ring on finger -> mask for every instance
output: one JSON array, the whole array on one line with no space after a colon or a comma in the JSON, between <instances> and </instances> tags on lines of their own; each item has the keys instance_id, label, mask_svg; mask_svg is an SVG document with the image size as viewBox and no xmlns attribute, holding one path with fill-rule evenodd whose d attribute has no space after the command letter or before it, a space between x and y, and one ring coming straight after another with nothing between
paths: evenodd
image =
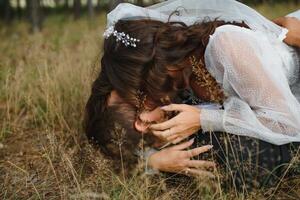
<instances>
[{"instance_id":1,"label":"ring on finger","mask_svg":"<svg viewBox=\"0 0 300 200\"><path fill-rule=\"evenodd\" d=\"M186 168L188 169L185 169L184 173L187 174L189 174L190 170L190 168Z\"/></svg>"},{"instance_id":2,"label":"ring on finger","mask_svg":"<svg viewBox=\"0 0 300 200\"><path fill-rule=\"evenodd\" d=\"M170 135L171 129L171 128L168 128L167 131L167 136L172 136Z\"/></svg>"}]
</instances>

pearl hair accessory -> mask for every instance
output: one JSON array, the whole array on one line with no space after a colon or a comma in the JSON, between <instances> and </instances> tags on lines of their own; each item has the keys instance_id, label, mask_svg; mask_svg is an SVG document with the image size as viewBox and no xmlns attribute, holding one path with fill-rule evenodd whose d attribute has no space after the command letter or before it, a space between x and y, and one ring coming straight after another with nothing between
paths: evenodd
<instances>
[{"instance_id":1,"label":"pearl hair accessory","mask_svg":"<svg viewBox=\"0 0 300 200\"><path fill-rule=\"evenodd\" d=\"M111 27L107 28L103 35L105 39L109 38L112 35L116 37L116 40L117 42L120 41L127 47L128 46L136 47L136 42L140 42L140 40L129 36L129 34L125 34L124 32L119 32L113 28L115 27L113 26L109 26Z\"/></svg>"}]
</instances>

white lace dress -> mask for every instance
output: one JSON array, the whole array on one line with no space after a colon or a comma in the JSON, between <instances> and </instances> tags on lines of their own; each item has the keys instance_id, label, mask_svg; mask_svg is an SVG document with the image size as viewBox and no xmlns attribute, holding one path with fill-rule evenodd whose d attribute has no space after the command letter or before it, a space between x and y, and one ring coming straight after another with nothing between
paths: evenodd
<instances>
[{"instance_id":1,"label":"white lace dress","mask_svg":"<svg viewBox=\"0 0 300 200\"><path fill-rule=\"evenodd\" d=\"M200 118L203 131L221 131L258 138L278 145L300 140L300 88L299 72L300 64L299 55L295 49L285 44L279 39L274 39L266 36L264 33L232 25L225 25L217 28L214 34L210 38L205 54L205 61L207 69L216 79L218 83L222 85L225 93L228 97L223 105L224 109L201 109Z\"/></svg>"},{"instance_id":2,"label":"white lace dress","mask_svg":"<svg viewBox=\"0 0 300 200\"><path fill-rule=\"evenodd\" d=\"M172 13L177 12L171 17L171 21L181 21L189 25L205 20L218 18L219 20L240 22L244 21L251 29L247 29L231 25L220 26L211 37L205 53L206 66L210 72L223 87L228 97L221 109L202 108L200 116L203 131L224 131L235 134L253 137L278 145L296 141L300 142L300 104L299 55L295 49L284 44L283 40L288 30L278 26L248 6L233 0L169 0L149 7L144 8L125 3L121 4L107 15L107 27L114 26L114 23L121 19L134 20L144 18L158 20L166 22ZM290 15L300 18L300 10Z\"/></svg>"}]
</instances>

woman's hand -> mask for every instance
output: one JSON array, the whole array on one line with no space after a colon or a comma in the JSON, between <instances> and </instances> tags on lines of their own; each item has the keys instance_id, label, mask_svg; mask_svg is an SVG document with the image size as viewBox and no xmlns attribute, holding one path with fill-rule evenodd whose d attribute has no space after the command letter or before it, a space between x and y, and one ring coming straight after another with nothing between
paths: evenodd
<instances>
[{"instance_id":1,"label":"woman's hand","mask_svg":"<svg viewBox=\"0 0 300 200\"><path fill-rule=\"evenodd\" d=\"M213 179L214 175L205 169L210 168L215 168L215 163L210 161L198 160L191 160L191 158L200 154L206 152L212 148L212 146L208 145L196 148L189 150L184 150L192 145L194 140L190 140L190 141L161 150L153 154L149 157L148 164L151 168L161 171L167 172L178 173L195 176L205 176Z\"/></svg>"},{"instance_id":2,"label":"woman's hand","mask_svg":"<svg viewBox=\"0 0 300 200\"><path fill-rule=\"evenodd\" d=\"M156 124L151 125L150 128L155 136L156 136L166 141L171 142L175 144L188 137L199 130L200 128L200 111L199 109L189 105L183 104L170 104L170 105L162 107L161 109L165 111L179 111L179 114L177 115L173 118L169 120L162 123Z\"/></svg>"},{"instance_id":3,"label":"woman's hand","mask_svg":"<svg viewBox=\"0 0 300 200\"><path fill-rule=\"evenodd\" d=\"M287 34L286 38L284 40L287 44L298 47L300 48L300 20L294 17L281 17L274 20L273 21L277 24L288 29L289 31Z\"/></svg>"}]
</instances>

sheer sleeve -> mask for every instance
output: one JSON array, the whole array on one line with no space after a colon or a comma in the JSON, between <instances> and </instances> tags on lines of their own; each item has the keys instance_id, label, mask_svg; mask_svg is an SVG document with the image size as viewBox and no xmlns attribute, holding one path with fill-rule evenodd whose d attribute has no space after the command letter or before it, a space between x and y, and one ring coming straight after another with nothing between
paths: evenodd
<instances>
[{"instance_id":1,"label":"sheer sleeve","mask_svg":"<svg viewBox=\"0 0 300 200\"><path fill-rule=\"evenodd\" d=\"M203 131L224 131L235 134L253 137L278 145L296 141L300 141L300 104L290 90L287 79L282 68L282 61L273 48L271 43L263 35L244 28L231 25L227 25L217 28L221 31L216 31L211 37L205 53L205 60L207 68L210 72L223 87L228 96L224 104L224 110L218 109L213 110L201 109L200 120Z\"/></svg>"}]
</instances>

